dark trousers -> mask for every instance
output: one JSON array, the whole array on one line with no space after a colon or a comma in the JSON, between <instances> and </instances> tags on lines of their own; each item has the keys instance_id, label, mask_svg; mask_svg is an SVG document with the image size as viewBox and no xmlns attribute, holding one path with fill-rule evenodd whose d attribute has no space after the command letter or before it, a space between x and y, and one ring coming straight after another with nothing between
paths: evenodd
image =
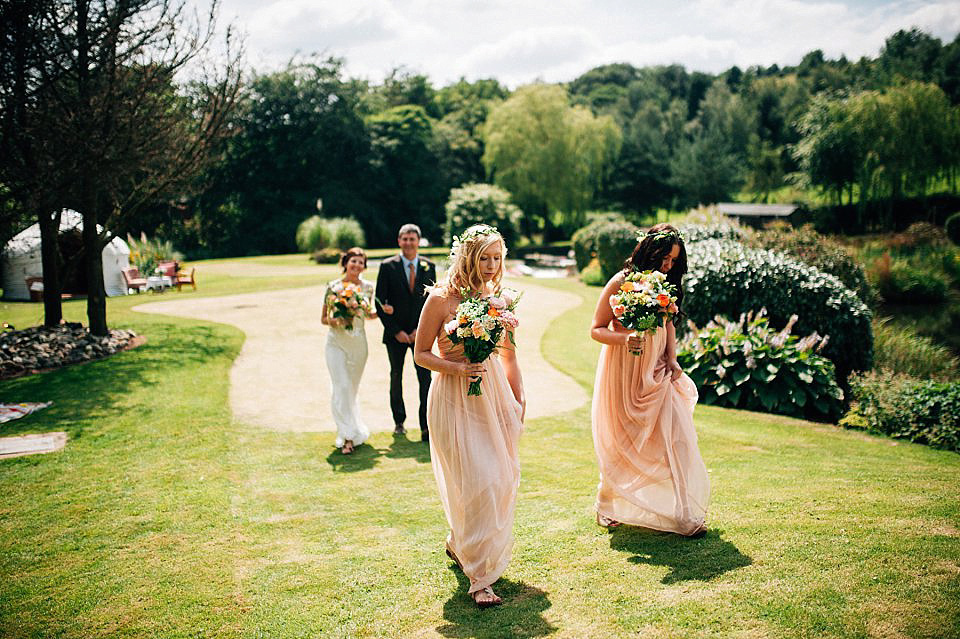
<instances>
[{"instance_id":1,"label":"dark trousers","mask_svg":"<svg viewBox=\"0 0 960 639\"><path fill-rule=\"evenodd\" d=\"M386 343L390 365L390 403L395 425L403 424L406 419L406 413L402 391L402 374L407 352L413 350L413 344L404 344L393 340ZM425 432L428 430L427 419L427 399L431 381L431 371L414 363L419 385L419 396L420 400L419 413L420 429Z\"/></svg>"}]
</instances>

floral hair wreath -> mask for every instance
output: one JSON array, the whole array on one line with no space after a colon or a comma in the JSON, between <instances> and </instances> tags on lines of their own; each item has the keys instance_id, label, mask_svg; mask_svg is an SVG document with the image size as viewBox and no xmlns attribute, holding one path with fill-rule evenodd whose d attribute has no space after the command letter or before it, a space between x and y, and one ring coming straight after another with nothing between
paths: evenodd
<instances>
[{"instance_id":1,"label":"floral hair wreath","mask_svg":"<svg viewBox=\"0 0 960 639\"><path fill-rule=\"evenodd\" d=\"M662 230L655 233L649 233L641 231L637 234L637 241L639 242L649 237L655 240L664 239L673 237L678 238L680 242L685 242L685 236L681 231L677 230L676 231L670 230Z\"/></svg>"},{"instance_id":2,"label":"floral hair wreath","mask_svg":"<svg viewBox=\"0 0 960 639\"><path fill-rule=\"evenodd\" d=\"M495 234L500 235L497 228L486 224L482 224L470 229L469 229L460 236L453 236L451 250L450 254L451 258L455 256L460 246L477 237L486 236Z\"/></svg>"}]
</instances>

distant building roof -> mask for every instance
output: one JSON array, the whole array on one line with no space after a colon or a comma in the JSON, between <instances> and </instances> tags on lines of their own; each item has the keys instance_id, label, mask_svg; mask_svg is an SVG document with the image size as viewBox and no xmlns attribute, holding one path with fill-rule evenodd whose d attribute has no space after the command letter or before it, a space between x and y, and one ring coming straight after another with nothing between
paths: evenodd
<instances>
[{"instance_id":1,"label":"distant building roof","mask_svg":"<svg viewBox=\"0 0 960 639\"><path fill-rule=\"evenodd\" d=\"M722 214L734 216L756 216L783 217L791 215L798 207L791 204L769 204L747 203L719 203L715 206Z\"/></svg>"}]
</instances>

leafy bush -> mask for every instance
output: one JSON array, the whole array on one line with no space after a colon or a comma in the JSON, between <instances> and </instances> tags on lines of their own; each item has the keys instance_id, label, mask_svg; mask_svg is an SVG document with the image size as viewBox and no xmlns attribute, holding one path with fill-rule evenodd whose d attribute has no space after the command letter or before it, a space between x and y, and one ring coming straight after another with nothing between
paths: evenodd
<instances>
[{"instance_id":1,"label":"leafy bush","mask_svg":"<svg viewBox=\"0 0 960 639\"><path fill-rule=\"evenodd\" d=\"M682 224L677 227L684 236L686 244L698 242L710 239L718 239L741 240L746 236L746 232L738 225L727 222L715 222L708 224L698 224L688 223Z\"/></svg>"},{"instance_id":2,"label":"leafy bush","mask_svg":"<svg viewBox=\"0 0 960 639\"><path fill-rule=\"evenodd\" d=\"M833 421L843 413L843 393L836 382L833 363L814 351L825 346L826 340L815 333L802 339L790 334L798 318L794 315L780 332L771 328L764 309L755 316L751 313L741 316L737 323L718 316L701 330L694 325L678 346L678 361L698 386L701 402L728 407L762 411L812 419Z\"/></svg>"},{"instance_id":3,"label":"leafy bush","mask_svg":"<svg viewBox=\"0 0 960 639\"><path fill-rule=\"evenodd\" d=\"M874 368L889 373L900 373L922 378L928 378L944 381L956 380L960 371L960 361L951 353L950 349L940 345L930 338L917 335L915 331L908 327L891 325L889 317L873 321L874 347Z\"/></svg>"},{"instance_id":4,"label":"leafy bush","mask_svg":"<svg viewBox=\"0 0 960 639\"><path fill-rule=\"evenodd\" d=\"M945 275L935 270L918 268L905 259L891 257L889 252L875 260L869 272L879 294L887 304L925 304L942 302L946 297L948 283Z\"/></svg>"},{"instance_id":5,"label":"leafy bush","mask_svg":"<svg viewBox=\"0 0 960 639\"><path fill-rule=\"evenodd\" d=\"M301 251L316 252L326 248L335 248L342 251L355 246L362 246L366 243L363 229L355 219L339 217L331 218L325 218L315 215L304 220L298 227L296 233L296 244Z\"/></svg>"},{"instance_id":6,"label":"leafy bush","mask_svg":"<svg viewBox=\"0 0 960 639\"><path fill-rule=\"evenodd\" d=\"M602 212L587 213L589 223L577 230L571 237L571 243L574 253L574 257L578 270L583 271L597 255L597 236L600 231L607 223L614 222L626 223L626 219L620 213Z\"/></svg>"},{"instance_id":7,"label":"leafy bush","mask_svg":"<svg viewBox=\"0 0 960 639\"><path fill-rule=\"evenodd\" d=\"M780 252L743 246L733 240L707 240L688 245L690 271L684 281L686 296L683 309L692 321L701 325L717 314L734 317L756 309L767 308L772 326L785 326L792 315L798 315L797 331L805 334L816 332L831 338L822 353L833 362L841 381L853 370L869 370L872 364L873 346L870 309L835 276L820 271Z\"/></svg>"},{"instance_id":8,"label":"leafy bush","mask_svg":"<svg viewBox=\"0 0 960 639\"><path fill-rule=\"evenodd\" d=\"M960 212L956 212L947 218L944 229L947 236L955 245L960 245Z\"/></svg>"},{"instance_id":9,"label":"leafy bush","mask_svg":"<svg viewBox=\"0 0 960 639\"><path fill-rule=\"evenodd\" d=\"M342 253L339 249L333 248L324 248L316 251L310 256L317 264L336 264L341 260Z\"/></svg>"},{"instance_id":10,"label":"leafy bush","mask_svg":"<svg viewBox=\"0 0 960 639\"><path fill-rule=\"evenodd\" d=\"M582 282L589 286L602 286L606 284L608 278L604 278L603 273L598 261L594 257L585 268L580 271L580 277Z\"/></svg>"},{"instance_id":11,"label":"leafy bush","mask_svg":"<svg viewBox=\"0 0 960 639\"><path fill-rule=\"evenodd\" d=\"M795 230L787 225L775 225L764 231L754 234L750 240L751 245L766 249L782 251L813 267L836 276L849 289L856 293L861 300L871 307L875 302L875 295L863 269L841 244L817 232L810 224Z\"/></svg>"},{"instance_id":12,"label":"leafy bush","mask_svg":"<svg viewBox=\"0 0 960 639\"><path fill-rule=\"evenodd\" d=\"M918 380L906 375L871 372L850 377L851 390L856 402L851 414L840 423L851 428L866 422L866 430L954 451L960 452L960 382L943 383L926 380Z\"/></svg>"},{"instance_id":13,"label":"leafy bush","mask_svg":"<svg viewBox=\"0 0 960 639\"><path fill-rule=\"evenodd\" d=\"M906 246L915 248L922 247L934 247L946 245L949 241L944 229L934 224L927 222L913 222L904 232Z\"/></svg>"},{"instance_id":14,"label":"leafy bush","mask_svg":"<svg viewBox=\"0 0 960 639\"><path fill-rule=\"evenodd\" d=\"M449 243L454 235L475 224L483 223L494 226L498 229L508 246L513 246L519 237L519 227L522 216L521 210L511 202L510 193L499 187L490 184L472 183L451 190L449 198L445 206L446 215L445 240Z\"/></svg>"},{"instance_id":15,"label":"leafy bush","mask_svg":"<svg viewBox=\"0 0 960 639\"><path fill-rule=\"evenodd\" d=\"M614 221L601 224L596 231L596 240L595 251L604 279L607 280L623 268L625 260L629 258L637 243L637 236L641 229L630 223Z\"/></svg>"},{"instance_id":16,"label":"leafy bush","mask_svg":"<svg viewBox=\"0 0 960 639\"><path fill-rule=\"evenodd\" d=\"M175 250L170 240L150 239L142 232L138 241L128 234L127 241L130 251L130 263L138 269L143 276L152 275L160 262L167 262L172 261L181 262L184 258L183 254Z\"/></svg>"}]
</instances>

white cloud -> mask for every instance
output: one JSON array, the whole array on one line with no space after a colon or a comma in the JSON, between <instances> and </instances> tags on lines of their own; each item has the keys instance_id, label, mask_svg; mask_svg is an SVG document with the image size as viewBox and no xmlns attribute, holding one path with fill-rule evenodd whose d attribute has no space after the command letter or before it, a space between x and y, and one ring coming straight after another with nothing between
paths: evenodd
<instances>
[{"instance_id":1,"label":"white cloud","mask_svg":"<svg viewBox=\"0 0 960 639\"><path fill-rule=\"evenodd\" d=\"M886 38L898 29L916 26L949 41L960 31L960 1L944 0L679 0L669 5L618 0L556 0L548 6L531 0L276 0L260 8L250 0L223 0L223 17L238 15L240 26L248 33L247 46L253 66L280 64L298 50L323 52L345 57L348 73L379 80L394 67L403 66L429 75L438 86L462 77L494 77L512 86L540 79L551 81L570 80L599 63L628 62L637 65L679 63L692 70L718 72L733 66L797 64L804 54L819 47L828 57L876 55Z\"/></svg>"}]
</instances>

